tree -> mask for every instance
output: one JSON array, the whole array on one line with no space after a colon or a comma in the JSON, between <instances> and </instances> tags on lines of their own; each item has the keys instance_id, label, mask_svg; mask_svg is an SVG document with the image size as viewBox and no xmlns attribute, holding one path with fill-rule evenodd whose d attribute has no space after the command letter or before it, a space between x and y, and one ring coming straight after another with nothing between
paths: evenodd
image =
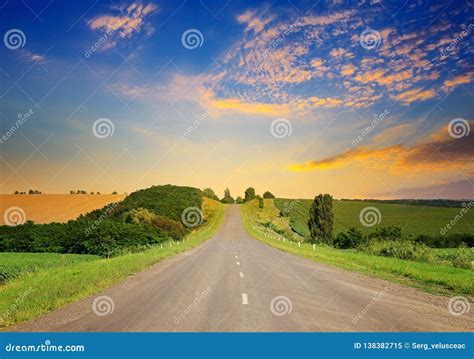
<instances>
[{"instance_id":1,"label":"tree","mask_svg":"<svg viewBox=\"0 0 474 359\"><path fill-rule=\"evenodd\" d=\"M264 208L264 201L262 197L260 197L258 198L259 202L259 208Z\"/></svg>"},{"instance_id":2,"label":"tree","mask_svg":"<svg viewBox=\"0 0 474 359\"><path fill-rule=\"evenodd\" d=\"M19 194L19 191L15 191L14 194L17 194L15 195Z\"/></svg>"},{"instance_id":3,"label":"tree","mask_svg":"<svg viewBox=\"0 0 474 359\"><path fill-rule=\"evenodd\" d=\"M251 187L250 187L245 190L245 196L244 201L247 202L255 198L255 189Z\"/></svg>"},{"instance_id":4,"label":"tree","mask_svg":"<svg viewBox=\"0 0 474 359\"><path fill-rule=\"evenodd\" d=\"M119 193L117 191L113 191L112 194L115 195Z\"/></svg>"},{"instance_id":5,"label":"tree","mask_svg":"<svg viewBox=\"0 0 474 359\"><path fill-rule=\"evenodd\" d=\"M234 202L234 201L233 197L232 197L229 189L227 187L224 193L224 198L220 201L223 203L229 204L233 204Z\"/></svg>"},{"instance_id":6,"label":"tree","mask_svg":"<svg viewBox=\"0 0 474 359\"><path fill-rule=\"evenodd\" d=\"M314 200L310 208L308 225L310 230L311 238L314 242L327 243L329 244L331 241L333 230L334 215L332 209L332 196L328 194L320 194L314 198Z\"/></svg>"},{"instance_id":7,"label":"tree","mask_svg":"<svg viewBox=\"0 0 474 359\"><path fill-rule=\"evenodd\" d=\"M205 197L210 198L214 200L219 201L219 199L217 195L215 193L211 188L205 188L203 191L204 198Z\"/></svg>"},{"instance_id":8,"label":"tree","mask_svg":"<svg viewBox=\"0 0 474 359\"><path fill-rule=\"evenodd\" d=\"M240 204L244 203L244 199L243 201L242 197L238 196L236 199L236 203L239 204Z\"/></svg>"},{"instance_id":9,"label":"tree","mask_svg":"<svg viewBox=\"0 0 474 359\"><path fill-rule=\"evenodd\" d=\"M267 191L263 194L263 198L267 198L265 199L271 198L275 198L275 197L271 192Z\"/></svg>"}]
</instances>

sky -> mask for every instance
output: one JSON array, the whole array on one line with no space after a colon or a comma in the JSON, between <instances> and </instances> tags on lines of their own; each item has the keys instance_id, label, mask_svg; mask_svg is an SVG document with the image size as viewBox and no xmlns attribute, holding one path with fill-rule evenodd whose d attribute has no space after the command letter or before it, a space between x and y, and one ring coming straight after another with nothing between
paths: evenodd
<instances>
[{"instance_id":1,"label":"sky","mask_svg":"<svg viewBox=\"0 0 474 359\"><path fill-rule=\"evenodd\" d=\"M235 198L251 185L260 193L269 190L278 197L311 198L320 193L330 193L336 198L474 198L474 1L339 1L134 1L3 1L0 5L0 141L0 193L37 189L46 193L67 193L74 188L103 193L126 192L166 183L213 189L220 197L227 186Z\"/></svg>"}]
</instances>

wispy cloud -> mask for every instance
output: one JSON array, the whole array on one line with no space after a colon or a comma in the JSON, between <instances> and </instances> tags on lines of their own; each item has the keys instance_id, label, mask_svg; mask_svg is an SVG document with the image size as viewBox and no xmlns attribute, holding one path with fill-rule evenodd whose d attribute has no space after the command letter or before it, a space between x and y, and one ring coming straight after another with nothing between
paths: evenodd
<instances>
[{"instance_id":1,"label":"wispy cloud","mask_svg":"<svg viewBox=\"0 0 474 359\"><path fill-rule=\"evenodd\" d=\"M100 30L107 33L116 35L116 38L128 38L137 33L152 34L154 27L145 19L157 11L157 6L151 3L146 5L139 2L135 2L124 8L114 9L114 12L120 12L117 14L105 14L97 16L88 22L89 28L93 30ZM109 48L116 44L116 40L109 42Z\"/></svg>"}]
</instances>

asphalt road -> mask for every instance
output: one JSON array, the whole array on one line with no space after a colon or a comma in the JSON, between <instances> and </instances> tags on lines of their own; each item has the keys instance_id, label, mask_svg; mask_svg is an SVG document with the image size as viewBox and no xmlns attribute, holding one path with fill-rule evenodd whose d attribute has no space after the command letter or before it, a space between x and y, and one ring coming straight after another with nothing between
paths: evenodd
<instances>
[{"instance_id":1,"label":"asphalt road","mask_svg":"<svg viewBox=\"0 0 474 359\"><path fill-rule=\"evenodd\" d=\"M250 237L243 228L238 207L230 206L226 213L223 225L214 237L199 247L157 264L96 296L68 305L37 320L16 326L15 331L384 331L469 331L474 329L474 320L472 312L461 316L453 316L447 309L448 298L441 297L421 292L415 289L331 267L280 251Z\"/></svg>"}]
</instances>

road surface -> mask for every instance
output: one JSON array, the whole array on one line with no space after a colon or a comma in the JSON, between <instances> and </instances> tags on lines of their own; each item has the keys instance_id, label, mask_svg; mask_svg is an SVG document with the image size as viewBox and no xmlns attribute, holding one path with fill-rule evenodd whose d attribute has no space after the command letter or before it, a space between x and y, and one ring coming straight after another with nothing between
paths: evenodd
<instances>
[{"instance_id":1,"label":"road surface","mask_svg":"<svg viewBox=\"0 0 474 359\"><path fill-rule=\"evenodd\" d=\"M467 331L474 329L473 312L458 317L451 315L447 308L448 298L427 294L411 288L321 264L280 251L250 237L243 227L238 206L230 206L225 215L224 222L217 234L201 246L162 262L93 297L66 306L34 321L18 325L13 329L17 331L251 331Z\"/></svg>"}]
</instances>

